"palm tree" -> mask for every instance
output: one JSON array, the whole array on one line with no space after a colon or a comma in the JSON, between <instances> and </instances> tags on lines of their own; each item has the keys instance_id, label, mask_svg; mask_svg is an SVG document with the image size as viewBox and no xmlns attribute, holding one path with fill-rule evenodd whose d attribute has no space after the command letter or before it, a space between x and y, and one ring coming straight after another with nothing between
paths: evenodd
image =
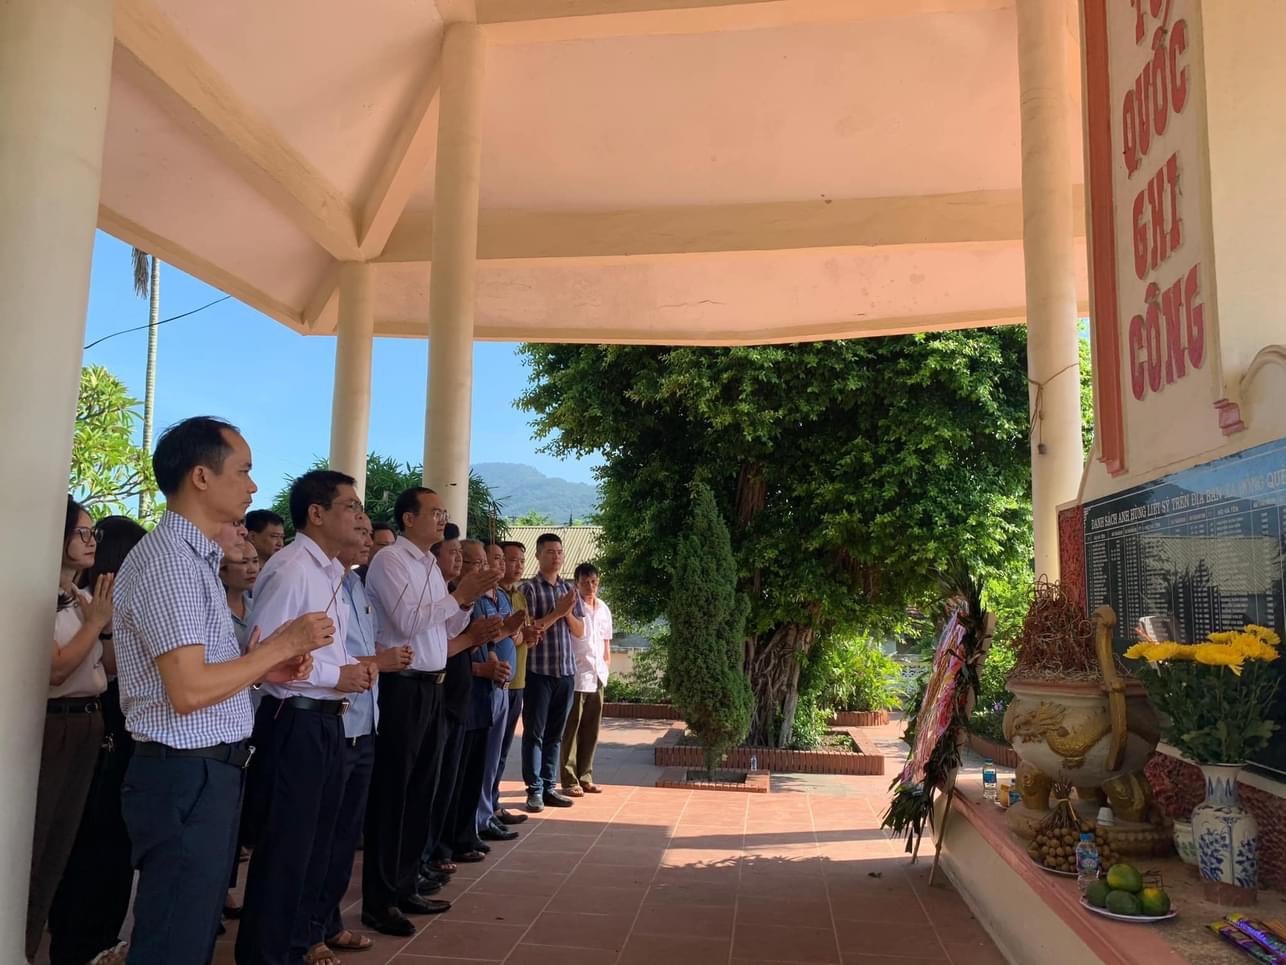
<instances>
[{"instance_id":1,"label":"palm tree","mask_svg":"<svg viewBox=\"0 0 1286 965\"><path fill-rule=\"evenodd\" d=\"M145 389L142 434L142 450L150 455L152 447L153 413L159 318L159 262L155 257L135 247L132 251L133 284L137 296L149 298L149 321L145 381ZM139 494L139 516L144 519L149 514L152 494L149 490Z\"/></svg>"}]
</instances>

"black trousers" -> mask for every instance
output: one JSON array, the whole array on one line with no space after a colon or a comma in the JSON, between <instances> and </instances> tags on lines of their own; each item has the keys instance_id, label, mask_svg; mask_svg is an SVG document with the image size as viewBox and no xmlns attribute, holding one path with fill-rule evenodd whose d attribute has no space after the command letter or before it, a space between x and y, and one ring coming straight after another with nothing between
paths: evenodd
<instances>
[{"instance_id":1,"label":"black trousers","mask_svg":"<svg viewBox=\"0 0 1286 965\"><path fill-rule=\"evenodd\" d=\"M128 965L200 965L211 960L231 863L235 860L243 775L241 767L209 759L140 757L136 754L129 764L122 790L122 809L132 845L132 859L140 874L134 905L134 921Z\"/></svg>"},{"instance_id":2,"label":"black trousers","mask_svg":"<svg viewBox=\"0 0 1286 965\"><path fill-rule=\"evenodd\" d=\"M456 790L447 821L449 840L453 851L457 853L473 850L478 843L477 812L482 792L488 727L465 730Z\"/></svg>"},{"instance_id":3,"label":"black trousers","mask_svg":"<svg viewBox=\"0 0 1286 965\"><path fill-rule=\"evenodd\" d=\"M438 781L430 809L428 836L421 855L421 864L427 864L434 861L446 861L451 860L454 844L450 821L458 787L465 735L463 723L448 716L446 720L446 734Z\"/></svg>"},{"instance_id":4,"label":"black trousers","mask_svg":"<svg viewBox=\"0 0 1286 965\"><path fill-rule=\"evenodd\" d=\"M429 835L429 817L440 769L445 735L442 686L429 677L407 677L392 673L381 674L379 698L381 725L375 744L375 754L366 818L362 885L364 910L381 915L413 894L422 851Z\"/></svg>"},{"instance_id":5,"label":"black trousers","mask_svg":"<svg viewBox=\"0 0 1286 965\"><path fill-rule=\"evenodd\" d=\"M261 768L256 788L261 822L253 843L254 852L247 872L244 905L235 951L237 965L297 965L309 947L322 939L313 937L313 912L320 904L341 805L343 768L343 723L341 715L292 708L272 697L266 697L260 705L256 726L263 739L256 752Z\"/></svg>"},{"instance_id":6,"label":"black trousers","mask_svg":"<svg viewBox=\"0 0 1286 965\"><path fill-rule=\"evenodd\" d=\"M121 788L134 745L120 711L118 683L113 679L101 699L105 734L77 835L49 914L50 965L83 965L99 953L116 945L127 914L135 874L130 858L130 842L121 809Z\"/></svg>"},{"instance_id":7,"label":"black trousers","mask_svg":"<svg viewBox=\"0 0 1286 965\"><path fill-rule=\"evenodd\" d=\"M357 845L364 823L375 752L375 736L373 734L345 740L343 751L343 787L339 818L336 825L330 861L320 903L314 917L314 933L320 935L319 941L334 937L344 930L341 905L351 877Z\"/></svg>"}]
</instances>

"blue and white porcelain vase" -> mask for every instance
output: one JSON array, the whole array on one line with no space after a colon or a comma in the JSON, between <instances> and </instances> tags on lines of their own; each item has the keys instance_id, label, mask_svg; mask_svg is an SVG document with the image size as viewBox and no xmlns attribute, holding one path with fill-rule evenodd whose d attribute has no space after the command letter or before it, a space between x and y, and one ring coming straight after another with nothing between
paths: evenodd
<instances>
[{"instance_id":1,"label":"blue and white porcelain vase","mask_svg":"<svg viewBox=\"0 0 1286 965\"><path fill-rule=\"evenodd\" d=\"M1201 769L1205 778L1206 798L1193 811L1191 821L1197 852L1199 870L1203 879L1249 889L1257 888L1257 847L1258 827L1254 817L1240 806L1237 784L1242 765L1202 764Z\"/></svg>"}]
</instances>

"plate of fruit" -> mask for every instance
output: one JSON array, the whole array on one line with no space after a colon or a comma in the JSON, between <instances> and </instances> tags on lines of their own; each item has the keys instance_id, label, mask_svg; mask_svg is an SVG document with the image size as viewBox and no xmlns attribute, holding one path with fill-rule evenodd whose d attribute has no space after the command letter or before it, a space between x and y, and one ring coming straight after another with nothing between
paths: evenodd
<instances>
[{"instance_id":1,"label":"plate of fruit","mask_svg":"<svg viewBox=\"0 0 1286 965\"><path fill-rule=\"evenodd\" d=\"M1154 923L1174 918L1177 913L1157 876L1149 876L1148 882L1131 864L1117 863L1110 867L1106 876L1092 881L1080 901L1088 911L1114 920L1135 923Z\"/></svg>"},{"instance_id":2,"label":"plate of fruit","mask_svg":"<svg viewBox=\"0 0 1286 965\"><path fill-rule=\"evenodd\" d=\"M1062 876L1073 877L1077 876L1075 851L1081 832L1092 833L1101 866L1109 867L1116 861L1117 857L1106 837L1100 834L1087 822L1060 828L1055 827L1038 829L1034 838L1028 848L1028 854L1039 867L1048 872Z\"/></svg>"}]
</instances>

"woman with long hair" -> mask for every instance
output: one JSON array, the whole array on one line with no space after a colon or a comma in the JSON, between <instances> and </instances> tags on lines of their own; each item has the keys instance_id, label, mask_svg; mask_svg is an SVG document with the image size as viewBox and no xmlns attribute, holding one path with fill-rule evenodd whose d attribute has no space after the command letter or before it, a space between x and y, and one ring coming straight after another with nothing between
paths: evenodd
<instances>
[{"instance_id":1,"label":"woman with long hair","mask_svg":"<svg viewBox=\"0 0 1286 965\"><path fill-rule=\"evenodd\" d=\"M108 681L101 703L105 730L80 826L49 914L50 965L83 965L116 946L128 909L133 880L130 843L121 811L121 784L134 747L121 710L113 641L113 625L109 622L99 633ZM136 521L124 516L108 516L97 522L98 541L93 564L81 573L78 583L82 589L92 589L104 575L114 575L146 531Z\"/></svg>"},{"instance_id":2,"label":"woman with long hair","mask_svg":"<svg viewBox=\"0 0 1286 965\"><path fill-rule=\"evenodd\" d=\"M85 509L68 496L62 546L62 561L53 630L50 676L38 787L25 941L27 960L35 959L52 901L72 849L94 772L94 767L104 731L100 699L107 685L100 634L110 627L112 615L112 575L104 574L96 580L92 595L77 586L78 575L94 565L99 534Z\"/></svg>"}]
</instances>

